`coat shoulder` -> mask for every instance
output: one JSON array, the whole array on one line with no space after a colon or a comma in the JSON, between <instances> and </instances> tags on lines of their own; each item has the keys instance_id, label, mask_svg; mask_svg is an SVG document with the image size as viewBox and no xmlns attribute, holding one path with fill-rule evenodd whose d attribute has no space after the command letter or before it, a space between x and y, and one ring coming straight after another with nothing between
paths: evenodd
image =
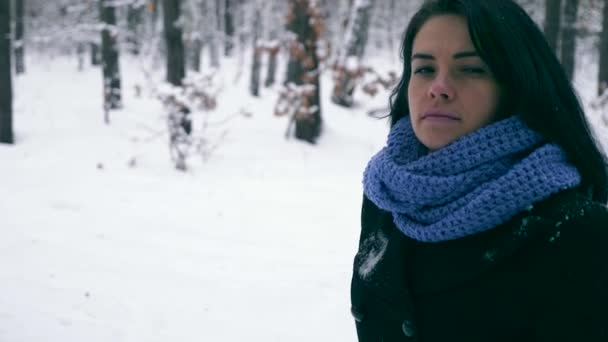
<instances>
[{"instance_id":1,"label":"coat shoulder","mask_svg":"<svg viewBox=\"0 0 608 342\"><path fill-rule=\"evenodd\" d=\"M563 195L558 195L554 198L544 202L532 213L552 223L551 224L549 242L555 242L559 245L572 245L581 247L581 242L588 240L589 243L601 243L608 246L608 207L604 204L594 201L587 197L575 192L571 192Z\"/></svg>"},{"instance_id":2,"label":"coat shoulder","mask_svg":"<svg viewBox=\"0 0 608 342\"><path fill-rule=\"evenodd\" d=\"M551 248L549 252L558 260L574 269L583 270L587 269L597 275L608 279L608 226L608 207L603 204L577 194L554 204L551 208L540 214L541 216L546 215L552 224L546 241ZM606 291L608 292L608 285Z\"/></svg>"},{"instance_id":3,"label":"coat shoulder","mask_svg":"<svg viewBox=\"0 0 608 342\"><path fill-rule=\"evenodd\" d=\"M536 269L543 278L545 286L538 299L541 304L537 306L539 320L537 324L537 334L547 340L562 341L568 340L607 341L608 336L608 244L608 206L578 195L562 198L540 215L548 215L552 223L552 228L544 240L544 248L539 248L537 255L543 268Z\"/></svg>"}]
</instances>

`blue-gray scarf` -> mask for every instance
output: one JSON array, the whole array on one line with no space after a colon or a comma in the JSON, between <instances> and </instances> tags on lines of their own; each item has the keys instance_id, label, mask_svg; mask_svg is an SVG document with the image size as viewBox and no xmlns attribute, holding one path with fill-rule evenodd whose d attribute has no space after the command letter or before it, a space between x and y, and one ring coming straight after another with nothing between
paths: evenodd
<instances>
[{"instance_id":1,"label":"blue-gray scarf","mask_svg":"<svg viewBox=\"0 0 608 342\"><path fill-rule=\"evenodd\" d=\"M404 117L394 124L389 134L387 146L371 159L364 173L364 191L366 196L381 209L391 212L397 227L404 234L416 240L427 242L438 242L456 239L488 230L507 221L521 211L557 192L577 186L581 180L580 174L575 167L567 162L565 152L555 144L546 142L542 136L525 125L518 116L513 116L477 130L434 152L426 153L414 134L409 117Z\"/></svg>"}]
</instances>

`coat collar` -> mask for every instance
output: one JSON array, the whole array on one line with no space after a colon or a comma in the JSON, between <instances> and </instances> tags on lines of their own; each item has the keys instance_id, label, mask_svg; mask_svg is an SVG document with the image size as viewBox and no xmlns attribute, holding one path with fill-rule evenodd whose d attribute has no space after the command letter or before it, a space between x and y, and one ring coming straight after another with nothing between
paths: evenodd
<instances>
[{"instance_id":1,"label":"coat collar","mask_svg":"<svg viewBox=\"0 0 608 342\"><path fill-rule=\"evenodd\" d=\"M410 291L416 295L423 295L443 291L460 285L499 265L503 261L536 240L540 236L548 236L548 231L554 229L554 224L559 217L561 208L575 199L577 195L575 191L566 191L547 200L519 214L506 223L491 230L478 234L455 240L438 243L425 243L412 240L406 237L406 242L400 247L411 251L406 255L411 256L405 262L406 271Z\"/></svg>"},{"instance_id":2,"label":"coat collar","mask_svg":"<svg viewBox=\"0 0 608 342\"><path fill-rule=\"evenodd\" d=\"M541 217L526 213L526 215L520 215L509 222L490 231L456 240L433 244L416 242L411 243L409 247L414 249L415 259L406 262L410 266L409 274L411 275L410 288L414 294L427 294L441 291L456 287L473 279L485 271L495 267L518 250L523 248L539 234L549 221Z\"/></svg>"},{"instance_id":3,"label":"coat collar","mask_svg":"<svg viewBox=\"0 0 608 342\"><path fill-rule=\"evenodd\" d=\"M356 282L381 298L391 299L406 293L421 295L444 291L461 285L477 277L484 272L498 266L506 259L535 241L540 236L549 236L555 228L555 223L564 215L563 208L568 208L572 211L586 203L575 188L557 194L512 218L509 222L490 230L463 238L439 243L425 243L416 241L407 237L397 229L393 222L391 213L378 209L369 199L364 198L362 217L363 223L362 242L355 260L355 273L361 282ZM378 247L368 241L377 242L379 238L369 237L382 235L382 241L386 242L383 256L377 263L373 271L366 277L361 276L359 271L365 260Z\"/></svg>"}]
</instances>

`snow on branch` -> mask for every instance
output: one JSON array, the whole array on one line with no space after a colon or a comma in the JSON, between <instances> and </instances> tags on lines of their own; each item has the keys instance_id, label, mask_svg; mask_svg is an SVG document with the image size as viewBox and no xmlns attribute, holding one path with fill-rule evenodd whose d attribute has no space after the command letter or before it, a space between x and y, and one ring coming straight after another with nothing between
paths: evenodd
<instances>
[{"instance_id":1,"label":"snow on branch","mask_svg":"<svg viewBox=\"0 0 608 342\"><path fill-rule=\"evenodd\" d=\"M353 101L353 94L356 87L360 84L363 92L368 95L374 97L380 89L390 89L396 84L398 80L396 72L390 70L386 75L382 75L373 68L361 65L356 57L346 59L346 64L334 63L332 68L333 72L334 88L332 94L332 100L336 103L342 104L348 107L352 105Z\"/></svg>"},{"instance_id":2,"label":"snow on branch","mask_svg":"<svg viewBox=\"0 0 608 342\"><path fill-rule=\"evenodd\" d=\"M224 117L220 120L211 121L212 113L216 116L217 99L222 90L222 86L217 79L217 69L207 73L200 73L190 72L187 77L183 79L181 86L175 86L164 82L153 89L153 93L162 103L165 110L169 140L170 157L176 169L183 171L188 170L187 161L191 155L199 155L205 163L214 151L218 148L228 132L225 124L238 117L249 117L250 113L242 111ZM211 132L220 129L221 131L218 135Z\"/></svg>"}]
</instances>

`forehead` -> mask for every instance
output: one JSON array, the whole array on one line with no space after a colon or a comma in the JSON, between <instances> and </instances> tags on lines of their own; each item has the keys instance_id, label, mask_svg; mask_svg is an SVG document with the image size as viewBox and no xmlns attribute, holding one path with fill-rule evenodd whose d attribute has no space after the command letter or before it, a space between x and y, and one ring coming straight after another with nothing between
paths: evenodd
<instances>
[{"instance_id":1,"label":"forehead","mask_svg":"<svg viewBox=\"0 0 608 342\"><path fill-rule=\"evenodd\" d=\"M434 16L427 20L421 27L414 39L412 49L413 53L420 52L431 53L445 51L453 53L463 50L474 51L475 49L470 37L466 19L458 15L447 14Z\"/></svg>"}]
</instances>

